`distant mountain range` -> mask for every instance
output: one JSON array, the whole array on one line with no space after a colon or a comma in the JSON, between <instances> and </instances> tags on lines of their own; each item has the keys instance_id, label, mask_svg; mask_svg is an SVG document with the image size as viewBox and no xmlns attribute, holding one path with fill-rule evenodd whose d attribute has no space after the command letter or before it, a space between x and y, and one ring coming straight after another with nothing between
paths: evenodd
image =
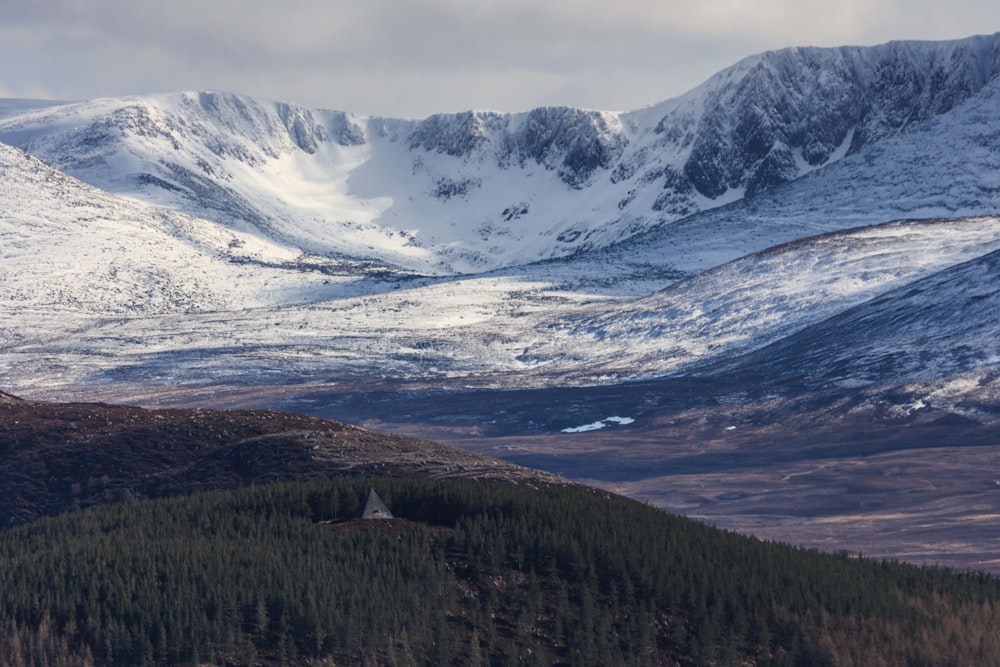
<instances>
[{"instance_id":1,"label":"distant mountain range","mask_svg":"<svg viewBox=\"0 0 1000 667\"><path fill-rule=\"evenodd\" d=\"M873 404L892 394L891 404L991 425L1000 417L997 272L1000 232L1000 34L945 42L894 42L874 47L792 48L749 57L677 98L625 113L550 107L514 114L473 111L414 120L368 117L216 92L193 92L71 103L5 100L0 107L0 383L14 393L37 398L96 397L130 402L240 404L257 400L325 414L346 395L372 397L359 414L384 423L466 403L441 404L439 392L508 392L500 403L511 408L515 389L577 391L572 415L550 413L523 428L541 434L605 421L609 386L633 429L660 428L649 407L787 401L776 420L822 391L853 392ZM406 391L411 411L373 415L383 391ZM706 394L665 397L676 382L697 382ZM505 420L478 408L461 419Z\"/></svg>"},{"instance_id":2,"label":"distant mountain range","mask_svg":"<svg viewBox=\"0 0 1000 667\"><path fill-rule=\"evenodd\" d=\"M109 192L206 218L234 230L257 233L310 253L364 257L429 273L476 272L599 248L674 221L767 191L839 162L879 175L865 190L886 200L879 205L853 201L853 213L873 222L897 217L993 212L997 196L991 182L967 182L990 158L1000 37L986 36L944 43L898 42L875 47L799 48L766 53L743 60L683 96L633 112L615 113L565 108L541 108L518 114L475 112L436 115L420 121L365 117L208 91L104 100L26 110L26 105L4 105L0 141L26 150L51 166ZM928 154L967 150L964 169L949 163L948 175L960 184L920 193L941 179L941 164L922 164ZM832 201L819 210L834 213Z\"/></svg>"}]
</instances>

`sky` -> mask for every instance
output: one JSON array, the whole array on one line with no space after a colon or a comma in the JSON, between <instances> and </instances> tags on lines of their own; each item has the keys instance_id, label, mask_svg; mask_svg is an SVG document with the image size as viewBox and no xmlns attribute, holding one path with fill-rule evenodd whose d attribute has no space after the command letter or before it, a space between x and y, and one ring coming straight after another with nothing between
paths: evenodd
<instances>
[{"instance_id":1,"label":"sky","mask_svg":"<svg viewBox=\"0 0 1000 667\"><path fill-rule=\"evenodd\" d=\"M899 39L944 40L1000 31L1000 2L993 0L452 0L159 0L0 0L0 97L76 100L187 90L217 90L367 115L412 118L471 109L516 112L553 104L616 111L636 109L680 95L745 56L789 46L871 45Z\"/></svg>"}]
</instances>

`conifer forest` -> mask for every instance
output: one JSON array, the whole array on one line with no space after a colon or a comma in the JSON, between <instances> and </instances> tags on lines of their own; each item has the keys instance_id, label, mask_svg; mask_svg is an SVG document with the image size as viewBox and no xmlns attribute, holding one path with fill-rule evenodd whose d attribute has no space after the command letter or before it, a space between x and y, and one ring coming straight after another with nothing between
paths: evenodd
<instances>
[{"instance_id":1,"label":"conifer forest","mask_svg":"<svg viewBox=\"0 0 1000 667\"><path fill-rule=\"evenodd\" d=\"M725 666L1000 665L1000 581L986 575L869 559L859 554L827 554L736 535L618 497L578 487L530 487L472 481L341 477L319 481L284 483L106 506L44 519L0 533L0 663L2 667L129 665L713 665ZM352 518L373 487L396 518L368 520Z\"/></svg>"}]
</instances>

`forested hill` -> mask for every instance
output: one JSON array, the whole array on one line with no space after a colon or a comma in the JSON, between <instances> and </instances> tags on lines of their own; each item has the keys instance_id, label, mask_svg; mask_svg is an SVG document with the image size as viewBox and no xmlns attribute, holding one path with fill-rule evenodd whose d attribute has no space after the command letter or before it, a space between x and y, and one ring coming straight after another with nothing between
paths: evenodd
<instances>
[{"instance_id":1,"label":"forested hill","mask_svg":"<svg viewBox=\"0 0 1000 667\"><path fill-rule=\"evenodd\" d=\"M538 484L569 482L552 475L431 441L376 433L333 420L271 410L228 411L193 409L147 409L91 403L54 403L23 400L0 391L0 528L22 524L40 517L74 509L141 498L169 496L273 482L299 480L343 474L381 474L424 477L463 477Z\"/></svg>"},{"instance_id":2,"label":"forested hill","mask_svg":"<svg viewBox=\"0 0 1000 667\"><path fill-rule=\"evenodd\" d=\"M329 420L271 411L151 410L98 404L50 404L0 394L0 490L6 528L0 534L0 665L342 665L1000 665L1000 581L989 577L809 551L731 534L532 470L426 441L381 435ZM351 520L370 488L376 488L397 518L373 521Z\"/></svg>"},{"instance_id":3,"label":"forested hill","mask_svg":"<svg viewBox=\"0 0 1000 667\"><path fill-rule=\"evenodd\" d=\"M115 505L44 519L0 534L0 665L583 665L1000 665L1000 582L989 577L803 550L726 533L631 501L572 487L533 488L495 482L344 477ZM390 520L349 520L373 486L398 518Z\"/></svg>"}]
</instances>

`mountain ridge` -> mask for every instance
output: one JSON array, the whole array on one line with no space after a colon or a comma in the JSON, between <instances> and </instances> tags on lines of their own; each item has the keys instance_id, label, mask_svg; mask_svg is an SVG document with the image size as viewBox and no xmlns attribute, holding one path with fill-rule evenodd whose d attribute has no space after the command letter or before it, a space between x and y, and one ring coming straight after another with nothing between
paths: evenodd
<instances>
[{"instance_id":1,"label":"mountain ridge","mask_svg":"<svg viewBox=\"0 0 1000 667\"><path fill-rule=\"evenodd\" d=\"M185 93L107 100L15 113L0 121L0 140L26 149L60 169L107 190L204 217L242 231L259 232L320 255L348 254L433 273L475 272L599 248L663 224L765 192L946 114L997 80L1000 34L945 42L895 42L874 47L794 48L751 56L680 97L633 112L603 112L552 106L514 114L475 111L436 115L417 121L364 117L223 93Z\"/></svg>"}]
</instances>

